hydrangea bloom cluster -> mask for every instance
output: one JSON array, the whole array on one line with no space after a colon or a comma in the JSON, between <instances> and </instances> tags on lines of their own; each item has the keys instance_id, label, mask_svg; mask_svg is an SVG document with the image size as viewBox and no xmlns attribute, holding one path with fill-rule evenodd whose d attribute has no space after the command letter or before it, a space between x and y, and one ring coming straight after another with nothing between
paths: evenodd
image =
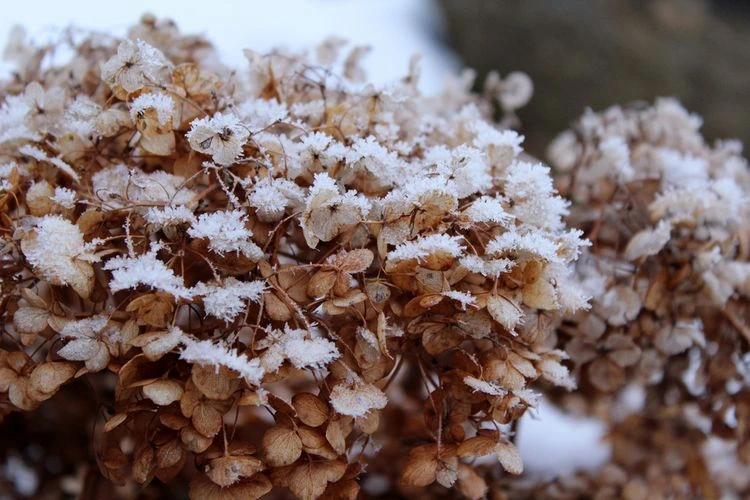
<instances>
[{"instance_id":1,"label":"hydrangea bloom cluster","mask_svg":"<svg viewBox=\"0 0 750 500\"><path fill-rule=\"evenodd\" d=\"M719 141L711 147L700 134L701 120L670 99L659 99L651 106L613 107L601 113L586 112L573 129L560 135L549 149L550 160L557 169L557 187L573 201L569 222L584 231L593 244L577 263L577 275L592 297L592 309L561 326L559 347L569 354L581 384L572 405L605 414L612 424L613 462L596 476L578 478L555 493L564 497L598 489L602 496L682 498L748 494L750 465L748 364L750 273L747 220L750 210L750 172L739 142Z\"/></svg>"},{"instance_id":2,"label":"hydrangea bloom cluster","mask_svg":"<svg viewBox=\"0 0 750 500\"><path fill-rule=\"evenodd\" d=\"M548 167L521 158L522 137L487 120L495 107L512 111L529 99L530 82L517 74L505 85L496 75L483 96L470 94L471 78L453 81L440 96L426 97L419 93L417 60L402 80L381 89L362 81L362 47L346 52L337 40L326 41L311 54L246 52L249 67L235 72L218 65L207 41L180 35L172 24L145 17L125 41L94 34L72 42L73 58L62 65L49 64L47 47L31 47L18 32L6 54L18 60L17 73L2 85L0 128L2 327L0 342L0 414L43 412L66 401L58 391L87 395L69 426L89 435L99 472L127 497L143 487L167 495L187 486L191 498L253 498L290 491L296 498L355 498L359 494L445 494L482 498L503 476L523 471L511 425L536 404L543 386L575 387L553 333L561 318L587 308L587 295L570 270L586 243L580 230L565 226L568 203L556 194ZM75 494L96 496L96 481L78 477L59 487ZM719 198L732 187L709 180Z\"/></svg>"}]
</instances>

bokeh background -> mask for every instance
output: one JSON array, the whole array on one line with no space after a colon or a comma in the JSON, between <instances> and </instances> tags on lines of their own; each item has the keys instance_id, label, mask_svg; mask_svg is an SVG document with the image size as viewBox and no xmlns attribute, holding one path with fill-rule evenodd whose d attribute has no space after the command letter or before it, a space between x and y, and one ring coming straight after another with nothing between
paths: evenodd
<instances>
[{"instance_id":1,"label":"bokeh background","mask_svg":"<svg viewBox=\"0 0 750 500\"><path fill-rule=\"evenodd\" d=\"M588 106L598 111L613 104L642 100L651 101L658 96L677 96L686 107L704 117L704 132L708 138L741 138L746 145L750 142L750 2L746 0L439 0L450 42L465 64L475 68L482 74L494 69L504 72L515 69L527 72L535 83L536 91L531 104L519 112L527 134L527 145L537 152Z\"/></svg>"},{"instance_id":2,"label":"bokeh background","mask_svg":"<svg viewBox=\"0 0 750 500\"><path fill-rule=\"evenodd\" d=\"M529 149L540 156L549 140L588 107L596 109L637 100L651 100L659 96L675 96L705 119L705 132L709 138L738 138L750 143L750 0L397 0L129 0L125 2L28 0L2 2L0 40L5 40L13 24L23 25L36 40L46 40L70 25L121 34L146 11L175 20L184 32L204 34L218 46L224 62L238 66L244 63L241 48L250 47L261 52L280 46L292 49L306 48L332 34L374 48L365 65L373 82L385 83L405 73L411 55L418 52L423 55L423 90L434 93L442 87L445 74L468 66L478 71L478 86L489 71L524 71L532 77L536 91L532 102L519 113Z\"/></svg>"}]
</instances>

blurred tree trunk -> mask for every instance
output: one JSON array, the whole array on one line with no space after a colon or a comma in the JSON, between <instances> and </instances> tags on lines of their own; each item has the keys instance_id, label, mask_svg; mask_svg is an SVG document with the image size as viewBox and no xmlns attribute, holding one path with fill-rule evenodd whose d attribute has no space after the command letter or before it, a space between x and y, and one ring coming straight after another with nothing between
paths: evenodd
<instances>
[{"instance_id":1,"label":"blurred tree trunk","mask_svg":"<svg viewBox=\"0 0 750 500\"><path fill-rule=\"evenodd\" d=\"M516 70L527 72L535 83L535 94L529 106L519 112L532 152L539 154L554 135L563 129L587 107L601 109L613 104L673 95L679 98L688 108L704 116L706 136L720 138L739 138L750 145L750 2L725 0L440 0L452 41L467 66L476 68L482 76L494 68L503 74Z\"/></svg>"}]
</instances>

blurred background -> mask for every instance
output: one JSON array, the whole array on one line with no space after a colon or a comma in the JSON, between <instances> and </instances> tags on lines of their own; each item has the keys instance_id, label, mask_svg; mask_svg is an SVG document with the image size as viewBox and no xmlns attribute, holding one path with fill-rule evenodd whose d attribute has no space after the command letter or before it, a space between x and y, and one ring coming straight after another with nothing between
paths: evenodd
<instances>
[{"instance_id":1,"label":"blurred background","mask_svg":"<svg viewBox=\"0 0 750 500\"><path fill-rule=\"evenodd\" d=\"M543 159L547 143L588 107L598 110L614 104L675 95L691 110L703 116L708 138L739 138L750 144L750 0L250 0L244 1L198 0L130 0L123 2L38 0L4 1L0 25L0 40L6 41L13 25L22 25L33 39L40 42L56 37L67 26L122 34L146 12L173 19L184 33L204 34L216 45L224 63L241 68L245 64L241 49L246 47L263 52L279 46L299 50L310 47L331 34L373 48L364 65L372 82L383 84L405 75L412 53L423 54L422 90L433 94L442 88L446 75L467 66L477 70L477 90L489 71L522 71L531 76L536 90L530 104L518 112L528 151ZM575 420L550 407L541 406L537 418L526 418L520 428L519 444L529 471L545 474L567 472L577 466L593 467L607 459L607 447L595 445L603 430L597 422ZM35 478L25 474L23 462L5 451L22 448L6 430L21 422L10 417L0 428L0 480L18 481L33 496ZM52 421L37 422L39 439L50 439L58 430ZM93 402L71 400L72 412L90 413ZM7 73L11 67L2 62L0 73Z\"/></svg>"},{"instance_id":2,"label":"blurred background","mask_svg":"<svg viewBox=\"0 0 750 500\"><path fill-rule=\"evenodd\" d=\"M531 103L519 112L527 137L527 146L537 152L588 106L596 110L615 104L664 96L677 96L688 109L703 116L707 138L740 138L747 144L750 140L750 2L743 0L552 0L439 0L451 45L460 56L463 64L476 68L482 75L493 68L503 72L522 70L531 76L536 90Z\"/></svg>"},{"instance_id":3,"label":"blurred background","mask_svg":"<svg viewBox=\"0 0 750 500\"><path fill-rule=\"evenodd\" d=\"M173 19L185 33L204 33L219 49L225 62L238 66L244 63L241 49L247 46L262 52L278 46L301 50L332 34L373 48L365 63L371 80L382 84L404 75L413 52L423 55L422 90L435 93L442 87L445 74L467 66L478 70L477 87L489 71L496 70L503 75L516 70L530 74L536 89L531 103L519 112L529 151L541 157L550 139L564 128L588 106L598 110L614 104L671 95L678 97L688 108L704 117L706 135L710 138L739 138L749 143L748 108L750 104L750 2L746 0L426 0L260 0L237 1L175 0L114 2L31 0L4 3L0 26L0 40L6 40L13 24L23 25L34 39L43 40L69 25L121 34L146 11Z\"/></svg>"},{"instance_id":4,"label":"blurred background","mask_svg":"<svg viewBox=\"0 0 750 500\"><path fill-rule=\"evenodd\" d=\"M749 143L748 108L750 104L750 0L409 0L210 0L131 0L124 2L29 0L21 2L4 2L0 26L0 40L6 40L13 24L23 25L34 39L43 40L69 25L121 34L146 11L173 19L185 33L203 33L217 45L225 63L238 66L244 63L241 48L249 47L262 52L278 46L302 50L332 34L373 48L365 64L372 81L383 84L404 75L413 52L423 54L422 90L435 93L442 87L445 74L467 66L478 70L477 87L491 69L504 74L517 70L527 72L535 83L535 94L530 104L519 112L529 151L541 157L549 140L588 107L599 110L613 104L675 95L691 110L703 116L708 138L739 138Z\"/></svg>"}]
</instances>

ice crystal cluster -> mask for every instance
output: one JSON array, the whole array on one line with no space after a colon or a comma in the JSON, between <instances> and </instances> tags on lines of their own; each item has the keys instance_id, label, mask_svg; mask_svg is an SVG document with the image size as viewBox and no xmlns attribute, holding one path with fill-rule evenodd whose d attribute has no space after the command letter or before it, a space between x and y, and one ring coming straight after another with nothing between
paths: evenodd
<instances>
[{"instance_id":1,"label":"ice crystal cluster","mask_svg":"<svg viewBox=\"0 0 750 500\"><path fill-rule=\"evenodd\" d=\"M744 464L750 457L746 301L750 283L746 196L750 181L739 145L729 142L708 147L699 133L700 121L671 100L658 101L652 108L614 108L600 115L590 113L551 146L552 171L522 151L523 137L508 128L533 89L526 75L490 76L481 95L471 93L472 74L448 81L443 93L429 98L418 91L419 65L415 58L401 80L380 88L367 83L359 62L367 51L330 38L308 53L246 51L246 68L223 68L207 40L180 34L172 23L145 16L124 39L73 32L61 42L73 51L69 61L54 63L51 46L35 47L17 30L4 55L18 63L12 78L0 84L0 271L2 278L0 356L0 418L24 429L10 451L58 458L32 466L42 479L36 493L133 498L143 494L203 498L348 498L386 496L501 498L529 495L662 497L745 492ZM525 477L515 440L516 423L544 397L577 411L595 414L610 423L616 452L604 469L549 484ZM53 421L60 438L40 444L31 429ZM635 389L645 395L641 410L628 414L620 400Z\"/></svg>"}]
</instances>

